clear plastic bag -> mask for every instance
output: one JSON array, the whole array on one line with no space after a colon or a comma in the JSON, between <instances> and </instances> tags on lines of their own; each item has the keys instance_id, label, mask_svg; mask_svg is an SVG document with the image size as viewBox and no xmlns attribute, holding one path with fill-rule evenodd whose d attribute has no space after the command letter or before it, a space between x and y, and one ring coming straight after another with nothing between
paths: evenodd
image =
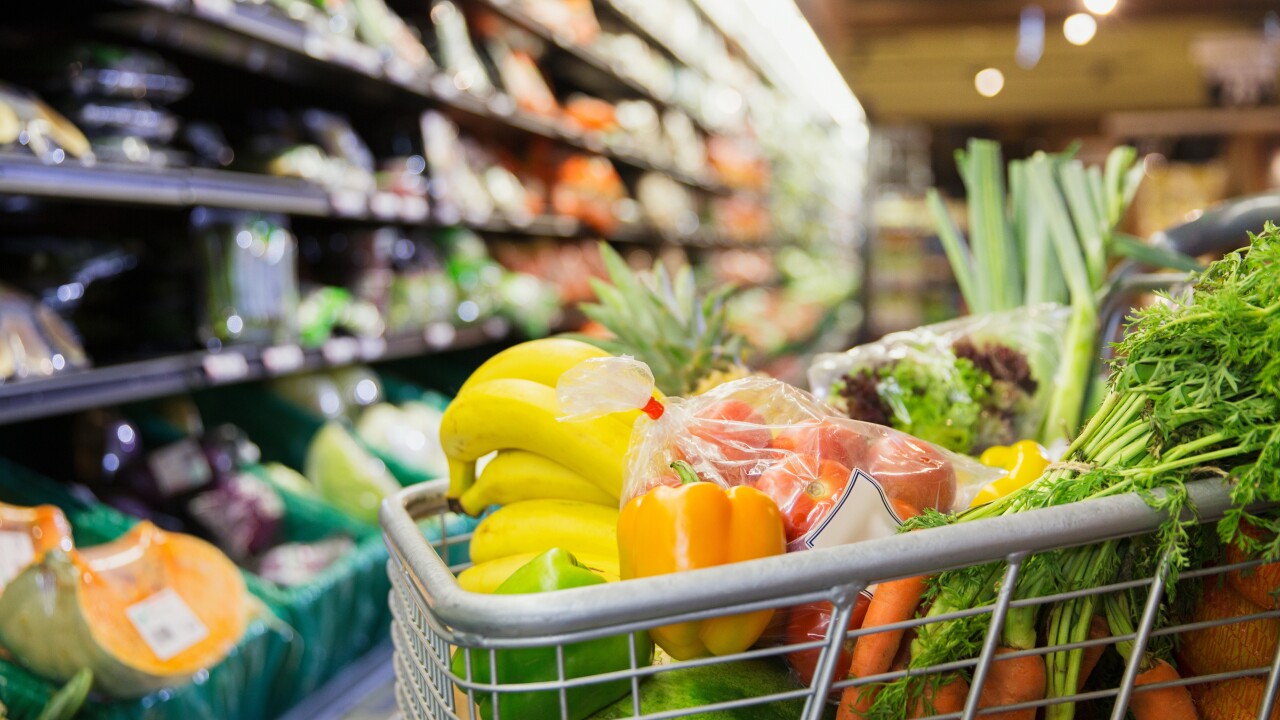
<instances>
[{"instance_id":1,"label":"clear plastic bag","mask_svg":"<svg viewBox=\"0 0 1280 720\"><path fill-rule=\"evenodd\" d=\"M848 417L887 425L957 452L976 454L993 445L1006 445L1021 439L1038 438L1048 406L1051 384L1062 354L1069 309L1054 303L1008 311L977 315L897 333L844 352L818 355L809 369L810 386L816 396Z\"/></svg>"},{"instance_id":2,"label":"clear plastic bag","mask_svg":"<svg viewBox=\"0 0 1280 720\"><path fill-rule=\"evenodd\" d=\"M725 486L750 485L774 498L782 513L790 551L850 543L894 533L903 520L931 508L948 512L966 507L981 487L1003 473L887 427L838 417L834 411L803 390L771 378L749 377L727 383L695 397L652 400L652 375L642 363L625 357L588 361L564 374L556 390L567 419L640 407L645 411L634 424L622 497L622 504L660 484L680 484L670 465L678 460L690 464L701 480Z\"/></svg>"}]
</instances>

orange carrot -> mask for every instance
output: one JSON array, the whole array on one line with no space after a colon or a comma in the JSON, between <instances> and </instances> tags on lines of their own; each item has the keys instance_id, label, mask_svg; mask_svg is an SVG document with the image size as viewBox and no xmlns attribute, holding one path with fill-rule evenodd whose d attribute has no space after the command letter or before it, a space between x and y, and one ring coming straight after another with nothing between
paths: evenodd
<instances>
[{"instance_id":1,"label":"orange carrot","mask_svg":"<svg viewBox=\"0 0 1280 720\"><path fill-rule=\"evenodd\" d=\"M958 675L938 686L935 691L932 684L926 685L924 696L921 697L909 718L923 718L950 713L962 712L970 689L968 683Z\"/></svg>"},{"instance_id":2,"label":"orange carrot","mask_svg":"<svg viewBox=\"0 0 1280 720\"><path fill-rule=\"evenodd\" d=\"M867 629L904 621L913 617L925 590L925 577L914 577L882 583L878 586L865 615L862 628ZM905 630L899 629L859 636L855 643L849 674L854 677L863 678L888 672L898 654ZM874 691L851 686L842 693L837 720L847 720L860 717L874 700Z\"/></svg>"},{"instance_id":3,"label":"orange carrot","mask_svg":"<svg viewBox=\"0 0 1280 720\"><path fill-rule=\"evenodd\" d=\"M862 625L863 629L879 627L908 620L914 616L926 587L925 577L921 576L883 583L878 586L869 606ZM850 671L853 676L862 678L884 673L890 668L900 646L904 631L900 629L863 635L858 638L854 649Z\"/></svg>"},{"instance_id":4,"label":"orange carrot","mask_svg":"<svg viewBox=\"0 0 1280 720\"><path fill-rule=\"evenodd\" d=\"M1083 689L1086 682L1103 655L1108 645L1101 644L1084 648L1079 672L1078 689ZM1089 640L1101 639L1110 635L1110 630L1106 618L1101 615L1095 615L1091 621L1088 637Z\"/></svg>"},{"instance_id":5,"label":"orange carrot","mask_svg":"<svg viewBox=\"0 0 1280 720\"><path fill-rule=\"evenodd\" d=\"M1137 691L1140 686L1177 680L1181 677L1174 668L1163 660L1157 660L1155 665L1139 674L1135 682L1135 692L1131 697L1129 708L1136 720L1198 720L1198 716L1189 691L1185 686L1169 687L1146 691Z\"/></svg>"},{"instance_id":6,"label":"orange carrot","mask_svg":"<svg viewBox=\"0 0 1280 720\"><path fill-rule=\"evenodd\" d=\"M994 659L980 693L979 708L996 708L1045 698L1047 679L1044 659L1041 655L1030 655L1009 659ZM986 720L1035 720L1036 708L982 715ZM997 655L1017 652L1014 648L998 648Z\"/></svg>"}]
</instances>

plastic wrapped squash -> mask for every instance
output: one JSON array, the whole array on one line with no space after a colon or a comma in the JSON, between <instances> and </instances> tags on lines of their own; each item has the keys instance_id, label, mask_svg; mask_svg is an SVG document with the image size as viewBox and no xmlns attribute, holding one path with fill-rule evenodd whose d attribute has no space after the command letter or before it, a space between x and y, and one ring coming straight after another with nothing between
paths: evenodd
<instances>
[{"instance_id":1,"label":"plastic wrapped squash","mask_svg":"<svg viewBox=\"0 0 1280 720\"><path fill-rule=\"evenodd\" d=\"M116 698L131 698L186 682L195 672L218 664L244 634L249 617L245 584L237 568L214 546L188 535L166 533L145 521L114 542L82 550L53 550L14 579L0 598L0 643L21 663L49 679L63 683L83 667L93 671L96 689Z\"/></svg>"},{"instance_id":2,"label":"plastic wrapped squash","mask_svg":"<svg viewBox=\"0 0 1280 720\"><path fill-rule=\"evenodd\" d=\"M72 536L69 523L60 509L50 505L24 507L0 503L0 594L3 594L6 584L31 564L40 561L47 552L54 550L69 551L72 547Z\"/></svg>"}]
</instances>

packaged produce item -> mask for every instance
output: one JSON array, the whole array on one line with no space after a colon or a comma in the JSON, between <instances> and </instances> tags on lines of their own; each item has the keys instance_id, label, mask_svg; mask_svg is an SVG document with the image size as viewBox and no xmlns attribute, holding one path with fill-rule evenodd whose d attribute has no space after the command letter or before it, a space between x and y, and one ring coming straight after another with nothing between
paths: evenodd
<instances>
[{"instance_id":1,"label":"packaged produce item","mask_svg":"<svg viewBox=\"0 0 1280 720\"><path fill-rule=\"evenodd\" d=\"M88 366L88 360L73 328L46 305L0 283L0 384L10 381L50 376Z\"/></svg>"},{"instance_id":2,"label":"packaged produce item","mask_svg":"<svg viewBox=\"0 0 1280 720\"><path fill-rule=\"evenodd\" d=\"M570 42L577 45L591 45L600 33L600 27L590 0L523 0L522 4L526 12L539 22L563 36Z\"/></svg>"},{"instance_id":3,"label":"packaged produce item","mask_svg":"<svg viewBox=\"0 0 1280 720\"><path fill-rule=\"evenodd\" d=\"M71 529L62 511L53 506L21 507L0 502L0 578L0 595L4 592L5 585L16 577L30 564L41 562L45 553L55 550L67 551L72 548Z\"/></svg>"},{"instance_id":4,"label":"packaged produce item","mask_svg":"<svg viewBox=\"0 0 1280 720\"><path fill-rule=\"evenodd\" d=\"M0 597L0 643L25 666L51 680L63 683L84 667L93 671L95 688L115 698L130 698L186 682L193 674L216 665L238 642L248 626L249 612L244 581L235 566L214 547L193 537L166 533L144 521L116 541L91 548L53 551L18 575Z\"/></svg>"},{"instance_id":5,"label":"packaged produce item","mask_svg":"<svg viewBox=\"0 0 1280 720\"><path fill-rule=\"evenodd\" d=\"M626 197L626 191L612 163L604 157L584 155L571 155L559 165L556 182L552 195L552 207L557 214L574 217L606 236L612 234L616 230L619 221L615 211L615 205Z\"/></svg>"},{"instance_id":6,"label":"packaged produce item","mask_svg":"<svg viewBox=\"0 0 1280 720\"><path fill-rule=\"evenodd\" d=\"M700 480L726 487L748 485L774 499L781 512L789 551L854 542L894 533L901 521L930 509L948 512L966 507L975 493L1000 472L890 428L842 418L804 391L770 378L746 377L689 398L668 398L645 405L646 414L637 420L627 458L623 504L658 487L681 485L682 479L671 471L674 462L688 466ZM560 379L557 392L563 413L570 418L637 407L652 389L653 378L646 365L626 357L588 360Z\"/></svg>"},{"instance_id":7,"label":"packaged produce item","mask_svg":"<svg viewBox=\"0 0 1280 720\"><path fill-rule=\"evenodd\" d=\"M256 573L264 579L283 587L294 587L307 584L323 571L354 550L357 544L349 537L339 535L308 543L287 543L279 545L263 554L255 566Z\"/></svg>"},{"instance_id":8,"label":"packaged produce item","mask_svg":"<svg viewBox=\"0 0 1280 720\"><path fill-rule=\"evenodd\" d=\"M356 432L363 441L379 451L392 456L406 465L419 469L428 476L439 477L448 474L447 462L439 441L439 433L443 412L421 402L409 402L400 407L387 403L380 403L370 406L361 414L356 424Z\"/></svg>"},{"instance_id":9,"label":"packaged produce item","mask_svg":"<svg viewBox=\"0 0 1280 720\"><path fill-rule=\"evenodd\" d=\"M430 15L437 39L441 67L453 77L454 86L459 90L486 97L494 93L494 86L478 53L472 44L465 17L455 4L446 0L439 0L432 5Z\"/></svg>"},{"instance_id":10,"label":"packaged produce item","mask_svg":"<svg viewBox=\"0 0 1280 720\"><path fill-rule=\"evenodd\" d=\"M452 660L451 669L456 676L481 683L519 684L569 679L625 670L631 667L631 645L634 641L636 662L641 666L649 664L653 650L646 634L639 631L633 638L623 635L567 644L562 652L564 674L562 679L558 671L558 649L553 647L501 650L496 653L496 663L491 664L489 650L458 649ZM605 580L583 564L570 551L552 547L521 567L496 589L495 594L528 594L603 584ZM623 679L569 688L566 692L567 717L573 720L583 720L631 691L631 681ZM556 690L504 693L497 695L497 716L516 718L539 718L556 716L561 710L561 693ZM476 697L481 717L487 720L495 716L494 694L477 692Z\"/></svg>"},{"instance_id":11,"label":"packaged produce item","mask_svg":"<svg viewBox=\"0 0 1280 720\"><path fill-rule=\"evenodd\" d=\"M240 212L200 209L191 216L204 258L204 309L201 336L205 343L215 345L228 342L282 343L296 340L298 336L299 296L297 281L297 243L283 217Z\"/></svg>"},{"instance_id":12,"label":"packaged produce item","mask_svg":"<svg viewBox=\"0 0 1280 720\"><path fill-rule=\"evenodd\" d=\"M661 173L650 172L642 175L637 182L636 191L636 199L654 227L663 233L675 235L689 235L698 229L699 219L693 194L685 187Z\"/></svg>"},{"instance_id":13,"label":"packaged produce item","mask_svg":"<svg viewBox=\"0 0 1280 720\"><path fill-rule=\"evenodd\" d=\"M852 418L893 427L954 451L975 454L994 445L1009 445L1021 438L1038 436L1047 411L1069 314L1062 306L1046 305L974 316L894 334L844 353L819 355L809 369L810 386L817 397Z\"/></svg>"},{"instance_id":14,"label":"packaged produce item","mask_svg":"<svg viewBox=\"0 0 1280 720\"><path fill-rule=\"evenodd\" d=\"M527 50L515 49L502 38L495 35L485 39L485 46L496 67L499 79L505 91L515 99L517 106L524 111L548 117L559 115L559 104L537 65L534 56Z\"/></svg>"},{"instance_id":15,"label":"packaged produce item","mask_svg":"<svg viewBox=\"0 0 1280 720\"><path fill-rule=\"evenodd\" d=\"M358 19L357 33L360 40L377 50L388 66L388 74L397 79L410 79L416 76L424 76L435 70L435 65L415 29L411 27L398 15L388 8L384 0L352 0Z\"/></svg>"},{"instance_id":16,"label":"packaged produce item","mask_svg":"<svg viewBox=\"0 0 1280 720\"><path fill-rule=\"evenodd\" d=\"M69 156L91 165L95 160L89 141L78 127L33 95L17 87L0 83L0 149L32 153L45 164L60 164Z\"/></svg>"}]
</instances>

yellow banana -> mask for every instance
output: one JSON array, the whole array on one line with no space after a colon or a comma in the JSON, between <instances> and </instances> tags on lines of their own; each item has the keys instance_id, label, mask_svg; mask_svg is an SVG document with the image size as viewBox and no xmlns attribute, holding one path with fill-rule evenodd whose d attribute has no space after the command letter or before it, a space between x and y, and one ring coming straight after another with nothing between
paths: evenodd
<instances>
[{"instance_id":1,"label":"yellow banana","mask_svg":"<svg viewBox=\"0 0 1280 720\"><path fill-rule=\"evenodd\" d=\"M479 523L470 541L471 562L479 564L506 557L528 553L539 553L557 546L576 554L617 558L616 526L619 513L617 509L577 501L542 499L519 502L500 508Z\"/></svg>"},{"instance_id":2,"label":"yellow banana","mask_svg":"<svg viewBox=\"0 0 1280 720\"><path fill-rule=\"evenodd\" d=\"M464 511L472 515L478 515L490 505L506 505L521 501L544 498L574 500L615 508L619 507L619 498L609 494L583 476L548 458L525 450L501 450L484 468L473 485L460 496L460 503Z\"/></svg>"},{"instance_id":3,"label":"yellow banana","mask_svg":"<svg viewBox=\"0 0 1280 720\"><path fill-rule=\"evenodd\" d=\"M477 384L455 398L444 413L441 425L441 444L449 459L451 481L449 496L458 498L475 483L474 461L491 452L507 449L527 450L555 460L592 482L611 497L621 497L624 462L631 435L631 429L608 417L583 421L561 422L555 390L545 385L523 379L496 379Z\"/></svg>"},{"instance_id":4,"label":"yellow banana","mask_svg":"<svg viewBox=\"0 0 1280 720\"><path fill-rule=\"evenodd\" d=\"M563 338L545 338L521 343L498 353L478 367L463 385L459 393L464 392L471 387L490 380L509 378L525 379L554 388L561 374L585 360L595 358L612 357L609 353L584 342Z\"/></svg>"},{"instance_id":5,"label":"yellow banana","mask_svg":"<svg viewBox=\"0 0 1280 720\"><path fill-rule=\"evenodd\" d=\"M459 390L459 395L471 387L490 380L511 378L528 380L555 388L560 377L567 370L588 359L612 357L610 353L587 343L567 338L552 337L524 342L502 351L490 358L472 373ZM630 429L641 412L638 410L616 413L612 417ZM664 397L655 388L654 396L660 401Z\"/></svg>"},{"instance_id":6,"label":"yellow banana","mask_svg":"<svg viewBox=\"0 0 1280 720\"><path fill-rule=\"evenodd\" d=\"M457 580L462 589L472 592L489 594L493 592L518 569L541 553L521 553L472 566L459 574ZM575 558L609 582L619 581L619 562L617 557L597 556L588 554L574 553Z\"/></svg>"}]
</instances>

